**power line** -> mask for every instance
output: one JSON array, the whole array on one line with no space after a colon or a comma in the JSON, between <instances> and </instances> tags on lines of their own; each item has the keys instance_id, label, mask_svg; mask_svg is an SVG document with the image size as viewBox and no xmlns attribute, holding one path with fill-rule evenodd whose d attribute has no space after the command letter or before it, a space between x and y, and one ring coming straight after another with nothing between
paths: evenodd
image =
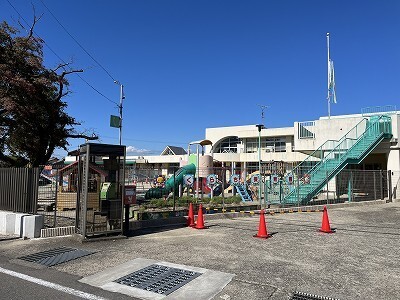
<instances>
[{"instance_id":1,"label":"power line","mask_svg":"<svg viewBox=\"0 0 400 300\"><path fill-rule=\"evenodd\" d=\"M163 141L145 140L134 139L128 138L123 138L126 140L140 142L154 143L171 144L187 145L189 143L187 142L176 142L168 141L170 142ZM102 135L102 138L116 139L118 138L107 136Z\"/></svg>"},{"instance_id":2,"label":"power line","mask_svg":"<svg viewBox=\"0 0 400 300\"><path fill-rule=\"evenodd\" d=\"M115 82L117 80L110 74L111 73L104 68L106 67L104 67L82 46L62 24L52 12L46 5L43 0L40 0L43 5L48 11L56 21L64 30L77 44L97 65L101 67L110 78Z\"/></svg>"},{"instance_id":3,"label":"power line","mask_svg":"<svg viewBox=\"0 0 400 300\"><path fill-rule=\"evenodd\" d=\"M119 104L109 98L99 91L92 85L81 76L79 74L75 73L78 77L96 92L101 96L112 103L117 105ZM60 61L66 65L68 65L67 64L45 41L45 40L40 37L35 31L32 31L44 44ZM9 0L6 0L9 4L19 16L25 23L28 27L29 25L29 24L26 20L12 4ZM66 71L65 66L61 67ZM69 67L70 71L71 70L73 69Z\"/></svg>"}]
</instances>

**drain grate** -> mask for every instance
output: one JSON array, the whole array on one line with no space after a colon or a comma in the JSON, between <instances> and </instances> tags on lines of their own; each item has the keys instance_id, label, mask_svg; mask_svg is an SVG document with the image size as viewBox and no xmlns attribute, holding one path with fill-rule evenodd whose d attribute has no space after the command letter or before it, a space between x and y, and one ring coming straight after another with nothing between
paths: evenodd
<instances>
[{"instance_id":1,"label":"drain grate","mask_svg":"<svg viewBox=\"0 0 400 300\"><path fill-rule=\"evenodd\" d=\"M89 255L95 252L90 251L71 248L65 247L60 247L62 248L57 248L33 254L21 257L19 259L26 261L44 265L49 267L73 260L77 258Z\"/></svg>"},{"instance_id":2,"label":"drain grate","mask_svg":"<svg viewBox=\"0 0 400 300\"><path fill-rule=\"evenodd\" d=\"M154 292L159 294L168 295L183 286L197 277L201 275L201 273L175 268L165 266L156 264L154 264L115 280L114 282L148 291Z\"/></svg>"},{"instance_id":3,"label":"drain grate","mask_svg":"<svg viewBox=\"0 0 400 300\"><path fill-rule=\"evenodd\" d=\"M314 295L307 293L300 292L296 291L297 292L294 292L292 297L291 300L340 300L334 298L322 296Z\"/></svg>"}]
</instances>

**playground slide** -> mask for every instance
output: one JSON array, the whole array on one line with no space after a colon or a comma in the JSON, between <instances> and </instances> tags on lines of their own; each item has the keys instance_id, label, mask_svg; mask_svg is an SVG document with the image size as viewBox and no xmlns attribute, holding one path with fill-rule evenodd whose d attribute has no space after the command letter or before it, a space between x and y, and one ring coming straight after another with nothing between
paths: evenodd
<instances>
[{"instance_id":1,"label":"playground slide","mask_svg":"<svg viewBox=\"0 0 400 300\"><path fill-rule=\"evenodd\" d=\"M177 188L183 181L183 177L188 174L195 174L196 170L196 168L194 164L190 164L178 169L175 173L175 180L173 175L165 182L165 186L162 188L152 188L147 191L145 195L145 199L151 199L162 198L162 197L167 195L173 190L174 186L174 181L175 183L175 188Z\"/></svg>"}]
</instances>

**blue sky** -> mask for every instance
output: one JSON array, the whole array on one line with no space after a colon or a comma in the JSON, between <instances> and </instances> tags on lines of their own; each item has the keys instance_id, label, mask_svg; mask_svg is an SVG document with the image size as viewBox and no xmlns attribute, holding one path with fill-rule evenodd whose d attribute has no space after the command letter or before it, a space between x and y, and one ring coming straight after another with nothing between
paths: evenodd
<instances>
[{"instance_id":1,"label":"blue sky","mask_svg":"<svg viewBox=\"0 0 400 300\"><path fill-rule=\"evenodd\" d=\"M44 14L36 27L36 33L65 61L73 61L74 68L86 70L80 75L100 92L115 102L119 102L119 88L110 77L119 80L125 87L123 143L140 153L158 154L168 145L187 147L188 142L204 138L206 127L258 124L261 120L260 104L270 106L265 112L265 127L279 127L292 126L294 121L313 120L327 115L327 64L326 31L331 33L331 57L335 64L336 83L338 103L331 106L331 115L359 113L363 107L385 105L399 105L400 57L400 0L369 1L324 1L320 0L294 1L175 0L109 1L70 0L66 1L34 0L0 0L0 19L17 26L18 14L10 5L9 1L27 21L33 20L32 1L38 15ZM73 93L66 99L69 113L83 123L82 127L96 130L102 143L118 144L118 129L109 127L109 116L118 114L116 105L101 96L74 74L69 79ZM111 77L83 51L50 14L55 15L60 22L79 43L110 73ZM45 46L46 66L53 67L59 63L57 56ZM83 140L71 140L69 150L75 150Z\"/></svg>"}]
</instances>

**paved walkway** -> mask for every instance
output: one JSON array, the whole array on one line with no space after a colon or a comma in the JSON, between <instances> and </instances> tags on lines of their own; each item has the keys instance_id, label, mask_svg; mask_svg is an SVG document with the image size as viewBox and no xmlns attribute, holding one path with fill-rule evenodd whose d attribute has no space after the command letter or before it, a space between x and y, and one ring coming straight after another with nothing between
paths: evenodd
<instances>
[{"instance_id":1,"label":"paved walkway","mask_svg":"<svg viewBox=\"0 0 400 300\"><path fill-rule=\"evenodd\" d=\"M81 277L86 277L139 258L161 261L217 271L235 275L228 285L212 299L289 299L292 292L297 291L340 299L399 299L400 289L400 202L374 205L328 209L331 226L337 228L337 232L333 234L324 234L317 232L321 224L322 212L274 214L266 216L268 233L273 233L273 237L266 240L254 238L259 222L258 216L219 220L206 220L209 229L199 230L188 228L180 228L139 235L129 238L86 243L81 243L71 237L28 240L13 240L0 242L0 253L14 263L17 257L62 246L98 251L94 254L53 267L56 270ZM117 293L114 299L118 299Z\"/></svg>"}]
</instances>

